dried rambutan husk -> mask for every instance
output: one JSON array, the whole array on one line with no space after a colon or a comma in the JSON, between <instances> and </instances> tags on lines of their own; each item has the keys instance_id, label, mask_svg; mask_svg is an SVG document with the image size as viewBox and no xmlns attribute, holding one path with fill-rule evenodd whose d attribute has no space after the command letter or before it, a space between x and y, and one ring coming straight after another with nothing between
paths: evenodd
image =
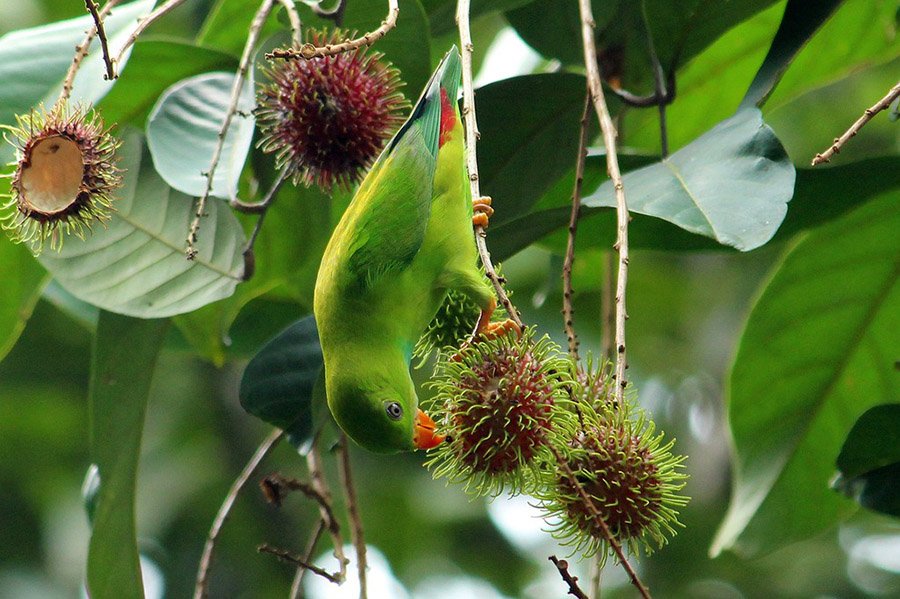
<instances>
[{"instance_id":1,"label":"dried rambutan husk","mask_svg":"<svg viewBox=\"0 0 900 599\"><path fill-rule=\"evenodd\" d=\"M8 200L3 204L0 222L15 241L29 244L35 253L39 253L49 238L53 249L60 249L65 235L72 234L83 239L86 231L90 231L93 223L107 221L112 210L113 191L121 185L120 171L116 167L115 152L121 142L110 133L96 112L83 106L71 107L62 102L46 112L42 106L25 115L17 116L17 126L8 128L7 140L16 146L17 155Z\"/></svg>"},{"instance_id":2,"label":"dried rambutan husk","mask_svg":"<svg viewBox=\"0 0 900 599\"><path fill-rule=\"evenodd\" d=\"M398 70L383 61L383 55L365 46L330 56L279 61L262 70L270 82L259 85L257 119L262 135L259 145L264 152L275 153L278 168L287 170L295 183L314 184L327 191L336 184L346 189L359 180L378 155L386 142L403 121L402 112L410 106L399 89L402 85ZM329 34L313 31L308 32L308 41L318 46L340 42L347 33L336 30Z\"/></svg>"},{"instance_id":3,"label":"dried rambutan husk","mask_svg":"<svg viewBox=\"0 0 900 599\"><path fill-rule=\"evenodd\" d=\"M488 340L479 340L437 363L434 385L437 391L432 412L436 417L439 430L449 438L432 451L426 464L436 477L446 477L450 482L463 482L467 492L478 495L496 495L504 491L513 493L530 492L539 481L542 464L553 459L549 446L573 434L575 423L574 413L568 408L571 366L547 336L535 343L533 329L527 329L520 338L511 334Z\"/></svg>"},{"instance_id":4,"label":"dried rambutan husk","mask_svg":"<svg viewBox=\"0 0 900 599\"><path fill-rule=\"evenodd\" d=\"M672 455L673 440L666 442L662 433L656 434L654 425L636 408L580 402L578 408L581 424L576 434L556 448L557 461L552 481L537 494L555 537L587 557L600 553L604 559L613 552L600 523L601 518L617 542L634 555L642 549L648 554L664 545L679 525L677 509L686 505L689 498L679 494L687 477L682 471L685 457Z\"/></svg>"}]
</instances>

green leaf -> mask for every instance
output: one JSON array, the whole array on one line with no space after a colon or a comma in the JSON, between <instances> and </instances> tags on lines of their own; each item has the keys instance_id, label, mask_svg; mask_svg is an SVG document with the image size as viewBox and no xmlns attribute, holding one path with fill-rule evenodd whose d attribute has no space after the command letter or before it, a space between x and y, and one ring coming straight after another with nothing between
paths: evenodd
<instances>
[{"instance_id":1,"label":"green leaf","mask_svg":"<svg viewBox=\"0 0 900 599\"><path fill-rule=\"evenodd\" d=\"M797 54L821 26L834 12L843 0L827 0L823 2L809 2L805 0L788 0L782 20L766 56L741 103L740 108L755 106L760 107L764 104Z\"/></svg>"},{"instance_id":2,"label":"green leaf","mask_svg":"<svg viewBox=\"0 0 900 599\"><path fill-rule=\"evenodd\" d=\"M232 294L243 273L242 251L245 238L240 225L229 209L216 201L207 202L208 216L203 219L197 245L199 252L193 261L185 260L184 240L194 213L192 199L172 190L157 175L150 162L149 152L142 152L141 136L133 132L127 135L120 151L120 167L125 170L124 184L114 205L116 209L106 227L96 227L92 235L83 241L73 236L67 239L61 253L44 252L39 260L71 294L80 299L109 311L144 318L156 318L187 312Z\"/></svg>"},{"instance_id":3,"label":"green leaf","mask_svg":"<svg viewBox=\"0 0 900 599\"><path fill-rule=\"evenodd\" d=\"M135 44L130 63L131 67L119 78L118 83L103 100L100 105L105 120L109 123L130 124L143 127L153 105L166 88L186 78L203 73L220 70L237 70L237 60L232 56L223 52L178 41L167 40L163 41L140 41Z\"/></svg>"},{"instance_id":4,"label":"green leaf","mask_svg":"<svg viewBox=\"0 0 900 599\"><path fill-rule=\"evenodd\" d=\"M247 34L254 16L260 5L257 0L218 0L210 11L199 32L196 40L198 44L225 52L240 57L246 42ZM288 29L279 24L278 19L270 15L260 33L259 39L265 39L279 31ZM273 13L277 15L282 9L279 5Z\"/></svg>"},{"instance_id":5,"label":"green leaf","mask_svg":"<svg viewBox=\"0 0 900 599\"><path fill-rule=\"evenodd\" d=\"M76 45L83 41L87 29L93 25L92 17L86 14L82 17L9 33L0 38L0 101L0 123L8 124L14 122L14 115L25 113L40 102L53 103L59 95L67 71L73 59ZM104 79L105 68L99 43L93 43L75 79L71 97L72 101L96 102L106 94L115 83ZM155 0L139 0L116 8L104 22L111 53L116 54L136 25L139 17L148 13L155 4ZM118 66L120 71L124 68L127 55Z\"/></svg>"},{"instance_id":6,"label":"green leaf","mask_svg":"<svg viewBox=\"0 0 900 599\"><path fill-rule=\"evenodd\" d=\"M314 317L310 315L291 325L267 343L248 364L242 377L239 395L242 407L251 414L285 431L294 446L303 446L310 440L316 428L315 422L322 406L316 404L324 401L324 364Z\"/></svg>"},{"instance_id":7,"label":"green leaf","mask_svg":"<svg viewBox=\"0 0 900 599\"><path fill-rule=\"evenodd\" d=\"M728 411L734 449L735 473L730 507L710 550L713 555L728 549L751 556L812 535L833 524L853 506L827 488L842 443L853 422L870 406L898 401L898 384L894 361L900 352L896 331L900 329L900 288L897 277L900 260L898 193L894 191L872 201L841 218L807 234L789 251L749 315L731 372Z\"/></svg>"},{"instance_id":8,"label":"green leaf","mask_svg":"<svg viewBox=\"0 0 900 599\"><path fill-rule=\"evenodd\" d=\"M661 162L626 174L623 179L629 210L667 220L691 232L711 237L721 243L746 252L765 244L775 233L785 216L788 202L793 195L795 176L794 168L773 132L762 121L760 112L754 108L739 112ZM608 180L598 190L584 198L583 204L590 208L615 206L614 189Z\"/></svg>"},{"instance_id":9,"label":"green leaf","mask_svg":"<svg viewBox=\"0 0 900 599\"><path fill-rule=\"evenodd\" d=\"M405 94L413 103L430 76L432 68L430 52L430 39L431 35L427 18L419 0L405 0L401 4L397 25L373 46L373 50L384 54L386 59L401 71L401 78L407 85ZM374 2L348 2L341 28L361 34L378 28L387 15L387 2L376 1ZM312 27L333 29L333 23L314 16L305 17L304 23Z\"/></svg>"},{"instance_id":10,"label":"green leaf","mask_svg":"<svg viewBox=\"0 0 900 599\"><path fill-rule=\"evenodd\" d=\"M4 235L0 235L0 278L3 282L3 292L0 296L0 362L15 344L31 314L49 278L44 270L23 244L15 244Z\"/></svg>"},{"instance_id":11,"label":"green leaf","mask_svg":"<svg viewBox=\"0 0 900 599\"><path fill-rule=\"evenodd\" d=\"M567 73L518 76L491 84L477 90L478 123L481 136L478 147L479 172L482 192L492 197L497 211L491 224L499 225L529 211L556 180L573 167L577 151L580 121L586 90L586 82L583 76Z\"/></svg>"},{"instance_id":12,"label":"green leaf","mask_svg":"<svg viewBox=\"0 0 900 599\"><path fill-rule=\"evenodd\" d=\"M192 196L202 196L207 186L207 176L231 99L235 75L228 73L206 73L183 80L168 88L155 104L147 122L147 140L156 170L171 187ZM254 84L249 73L242 87L235 114L227 131L213 181L211 196L233 199L237 196L238 182L251 146L255 124L252 114L255 107Z\"/></svg>"},{"instance_id":13,"label":"green leaf","mask_svg":"<svg viewBox=\"0 0 900 599\"><path fill-rule=\"evenodd\" d=\"M900 441L900 404L886 404L873 407L860 416L848 435L837 459L839 474L832 487L840 491L864 507L900 518Z\"/></svg>"},{"instance_id":14,"label":"green leaf","mask_svg":"<svg viewBox=\"0 0 900 599\"><path fill-rule=\"evenodd\" d=\"M168 324L166 320L140 320L103 312L100 317L93 349L89 403L90 415L91 458L99 473L99 493L93 496L93 523L87 563L87 585L89 596L99 599L114 598L118 599L143 598L143 592L135 529L135 487L144 419L152 375Z\"/></svg>"}]
</instances>

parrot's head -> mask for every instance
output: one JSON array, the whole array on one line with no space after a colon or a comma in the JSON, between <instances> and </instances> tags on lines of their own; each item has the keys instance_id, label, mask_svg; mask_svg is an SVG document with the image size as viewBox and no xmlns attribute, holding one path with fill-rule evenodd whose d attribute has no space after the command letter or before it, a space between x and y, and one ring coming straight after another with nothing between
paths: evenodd
<instances>
[{"instance_id":1,"label":"parrot's head","mask_svg":"<svg viewBox=\"0 0 900 599\"><path fill-rule=\"evenodd\" d=\"M355 368L343 369L338 368L332 373L326 372L326 392L330 409L339 426L357 443L365 449L379 453L390 453L432 448L444 441L444 436L436 433L434 421L418 407L418 400L414 386L405 364L400 368L370 370L357 364ZM396 371L397 377L388 376Z\"/></svg>"}]
</instances>

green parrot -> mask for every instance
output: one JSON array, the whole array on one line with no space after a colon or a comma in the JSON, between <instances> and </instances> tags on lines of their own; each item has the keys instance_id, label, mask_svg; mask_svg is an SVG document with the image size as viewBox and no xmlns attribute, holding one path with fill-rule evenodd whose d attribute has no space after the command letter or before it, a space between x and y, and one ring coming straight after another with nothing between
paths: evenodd
<instances>
[{"instance_id":1,"label":"green parrot","mask_svg":"<svg viewBox=\"0 0 900 599\"><path fill-rule=\"evenodd\" d=\"M491 211L488 197L475 203L474 211L466 173L464 135L456 100L461 66L455 46L442 60L408 118L388 144L366 176L327 245L315 284L314 309L324 361L327 402L338 425L359 445L374 452L387 453L435 447L445 438L436 432L433 420L418 408L418 397L408 368L413 347L451 289L460 290L483 309L474 335L510 326L505 323L488 324L496 303L493 291L477 266L477 253L472 230L473 221L484 226Z\"/></svg>"}]
</instances>

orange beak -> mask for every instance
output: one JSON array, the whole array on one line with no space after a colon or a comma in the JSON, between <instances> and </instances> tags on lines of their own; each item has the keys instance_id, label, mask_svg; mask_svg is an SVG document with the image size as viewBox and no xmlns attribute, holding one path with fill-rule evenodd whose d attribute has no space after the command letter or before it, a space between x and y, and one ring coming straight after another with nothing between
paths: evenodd
<instances>
[{"instance_id":1,"label":"orange beak","mask_svg":"<svg viewBox=\"0 0 900 599\"><path fill-rule=\"evenodd\" d=\"M435 422L425 413L419 408L415 418L414 427L413 442L416 449L426 450L437 446L445 440L445 435L435 434Z\"/></svg>"}]
</instances>

